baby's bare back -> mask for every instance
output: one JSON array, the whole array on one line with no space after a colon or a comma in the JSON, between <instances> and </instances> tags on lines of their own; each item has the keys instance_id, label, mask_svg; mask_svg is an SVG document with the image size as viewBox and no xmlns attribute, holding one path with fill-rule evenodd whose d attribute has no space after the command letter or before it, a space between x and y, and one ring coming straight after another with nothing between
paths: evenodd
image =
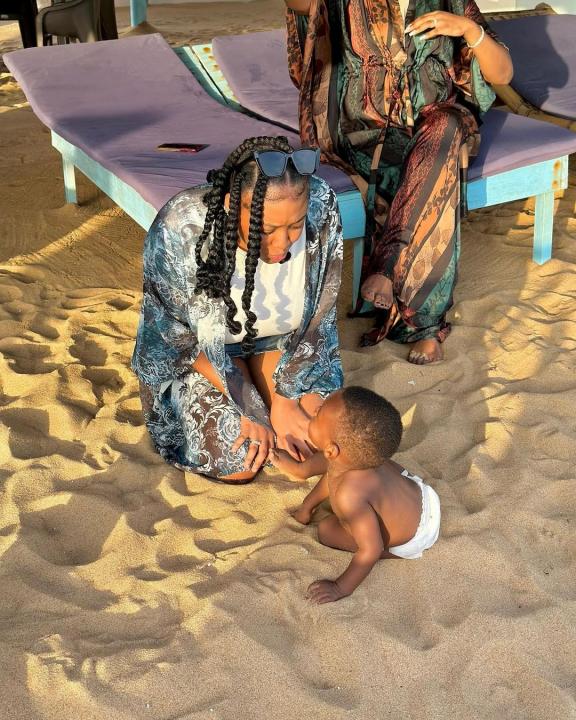
<instances>
[{"instance_id":1,"label":"baby's bare back","mask_svg":"<svg viewBox=\"0 0 576 720\"><path fill-rule=\"evenodd\" d=\"M386 547L394 547L409 541L415 534L420 522L422 510L422 496L420 486L414 481L402 474L404 468L390 460L388 463L377 468L348 473L342 482L353 484L357 492L364 494L365 498L379 517L383 539Z\"/></svg>"}]
</instances>

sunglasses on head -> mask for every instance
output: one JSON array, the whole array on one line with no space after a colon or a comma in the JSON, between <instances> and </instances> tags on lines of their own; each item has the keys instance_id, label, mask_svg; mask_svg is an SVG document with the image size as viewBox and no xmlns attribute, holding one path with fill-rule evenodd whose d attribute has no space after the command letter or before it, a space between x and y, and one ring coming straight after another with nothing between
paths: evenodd
<instances>
[{"instance_id":1,"label":"sunglasses on head","mask_svg":"<svg viewBox=\"0 0 576 720\"><path fill-rule=\"evenodd\" d=\"M254 151L254 157L262 173L270 178L281 177L285 172L289 158L291 160L295 168L300 175L312 175L317 171L320 163L320 149L304 148L289 152L276 150Z\"/></svg>"}]
</instances>

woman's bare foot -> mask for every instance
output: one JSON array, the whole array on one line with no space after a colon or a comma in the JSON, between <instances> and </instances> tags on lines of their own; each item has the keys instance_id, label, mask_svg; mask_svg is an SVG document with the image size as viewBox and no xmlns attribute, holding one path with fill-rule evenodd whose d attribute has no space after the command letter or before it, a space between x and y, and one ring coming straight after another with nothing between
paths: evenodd
<instances>
[{"instance_id":1,"label":"woman's bare foot","mask_svg":"<svg viewBox=\"0 0 576 720\"><path fill-rule=\"evenodd\" d=\"M419 365L425 365L441 361L444 358L442 346L436 338L432 338L415 342L412 346L407 358L409 362Z\"/></svg>"},{"instance_id":2,"label":"woman's bare foot","mask_svg":"<svg viewBox=\"0 0 576 720\"><path fill-rule=\"evenodd\" d=\"M393 285L391 280L386 276L379 274L375 274L369 276L362 285L361 291L361 295L363 299L374 304L375 309L386 309L390 308L393 302Z\"/></svg>"}]
</instances>

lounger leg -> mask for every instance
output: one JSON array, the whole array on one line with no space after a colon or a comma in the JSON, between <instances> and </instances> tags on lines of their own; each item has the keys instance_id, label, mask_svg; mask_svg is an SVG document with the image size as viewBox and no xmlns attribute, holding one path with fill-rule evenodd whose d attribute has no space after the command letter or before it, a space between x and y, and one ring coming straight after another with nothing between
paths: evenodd
<instances>
[{"instance_id":1,"label":"lounger leg","mask_svg":"<svg viewBox=\"0 0 576 720\"><path fill-rule=\"evenodd\" d=\"M146 21L147 11L147 0L130 0L130 18L131 26L135 27L145 21Z\"/></svg>"},{"instance_id":2,"label":"lounger leg","mask_svg":"<svg viewBox=\"0 0 576 720\"><path fill-rule=\"evenodd\" d=\"M533 261L538 264L543 264L551 258L552 254L553 229L554 219L554 191L539 194L535 199L534 245L533 246Z\"/></svg>"},{"instance_id":3,"label":"lounger leg","mask_svg":"<svg viewBox=\"0 0 576 720\"><path fill-rule=\"evenodd\" d=\"M352 287L352 310L355 310L358 300L360 290L360 286L364 248L364 237L352 238L354 244L353 251L353 264Z\"/></svg>"},{"instance_id":4,"label":"lounger leg","mask_svg":"<svg viewBox=\"0 0 576 720\"><path fill-rule=\"evenodd\" d=\"M65 194L66 202L76 204L77 202L77 198L75 176L75 168L73 163L65 157L63 155L63 171Z\"/></svg>"}]
</instances>

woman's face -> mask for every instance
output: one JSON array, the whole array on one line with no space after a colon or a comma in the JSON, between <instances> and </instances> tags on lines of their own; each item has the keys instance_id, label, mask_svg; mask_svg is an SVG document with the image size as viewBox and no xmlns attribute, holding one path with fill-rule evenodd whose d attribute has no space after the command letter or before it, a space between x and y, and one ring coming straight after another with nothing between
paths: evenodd
<instances>
[{"instance_id":1,"label":"woman's face","mask_svg":"<svg viewBox=\"0 0 576 720\"><path fill-rule=\"evenodd\" d=\"M308 206L308 189L306 184L298 186L273 187L269 189L264 204L260 258L266 263L271 264L280 262L285 258L290 248L299 238L305 223ZM239 248L247 250L250 218L250 208L253 194L247 192L242 195L239 235Z\"/></svg>"}]
</instances>

